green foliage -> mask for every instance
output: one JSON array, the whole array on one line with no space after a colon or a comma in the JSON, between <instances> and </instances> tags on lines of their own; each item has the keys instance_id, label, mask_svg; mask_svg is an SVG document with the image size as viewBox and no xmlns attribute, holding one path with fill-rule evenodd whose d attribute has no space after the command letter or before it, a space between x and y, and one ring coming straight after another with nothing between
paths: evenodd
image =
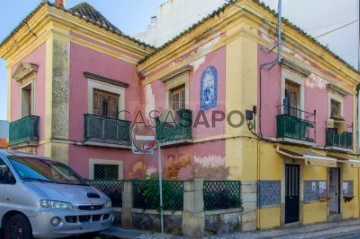
<instances>
[{"instance_id":1,"label":"green foliage","mask_svg":"<svg viewBox=\"0 0 360 239\"><path fill-rule=\"evenodd\" d=\"M241 206L241 195L240 191L241 181L204 181L204 188L203 192L204 202L204 206L205 210L217 210L222 209L237 208Z\"/></svg>"},{"instance_id":2,"label":"green foliage","mask_svg":"<svg viewBox=\"0 0 360 239\"><path fill-rule=\"evenodd\" d=\"M160 210L160 198L159 181L156 176L152 176L145 180L133 180L133 192L134 208L151 209ZM162 180L163 204L163 210L169 210L174 211L178 210L183 211L183 203L184 185L183 181L178 181Z\"/></svg>"}]
</instances>

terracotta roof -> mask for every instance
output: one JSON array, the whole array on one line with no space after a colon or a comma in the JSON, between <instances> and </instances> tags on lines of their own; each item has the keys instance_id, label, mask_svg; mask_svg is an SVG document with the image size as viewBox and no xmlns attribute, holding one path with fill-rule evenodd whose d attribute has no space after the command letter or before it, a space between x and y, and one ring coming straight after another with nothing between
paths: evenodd
<instances>
[{"instance_id":1,"label":"terracotta roof","mask_svg":"<svg viewBox=\"0 0 360 239\"><path fill-rule=\"evenodd\" d=\"M104 17L102 14L89 4L85 2L84 2L77 5L70 9L68 10L72 13L77 16L90 21L111 31L113 31L117 33L122 33L120 30Z\"/></svg>"},{"instance_id":2,"label":"terracotta roof","mask_svg":"<svg viewBox=\"0 0 360 239\"><path fill-rule=\"evenodd\" d=\"M63 11L67 12L82 19L100 27L132 41L144 47L148 47L153 49L157 49L156 48L144 42L142 42L121 32L119 29L110 22L99 12L88 3L84 2L84 3L79 4L72 8L68 10L63 8ZM43 5L48 5L52 7L57 7L48 1L46 2L41 2L33 11L29 13L13 31L0 43L0 48L11 39L22 27L26 25L29 20L38 12Z\"/></svg>"},{"instance_id":3,"label":"terracotta roof","mask_svg":"<svg viewBox=\"0 0 360 239\"><path fill-rule=\"evenodd\" d=\"M138 62L139 65L147 61L151 57L167 47L178 40L182 37L196 28L208 20L217 16L222 12L224 12L226 8L235 3L235 0L226 1L228 2L222 6L214 11L206 17L194 24L187 29L165 43L143 59ZM288 25L304 36L315 44L319 46L325 50L333 57L341 62L349 68L353 70L358 73L360 72L351 65L333 52L327 47L322 44L310 35L305 32L297 26L293 24L286 18L282 18L284 23ZM265 4L259 0L251 0L270 13L277 18L277 13L273 10L272 10Z\"/></svg>"}]
</instances>

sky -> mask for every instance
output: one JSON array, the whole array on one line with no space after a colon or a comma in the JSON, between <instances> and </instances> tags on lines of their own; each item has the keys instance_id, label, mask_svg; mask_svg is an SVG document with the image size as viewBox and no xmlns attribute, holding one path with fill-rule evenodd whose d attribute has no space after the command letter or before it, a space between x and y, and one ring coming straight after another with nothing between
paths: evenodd
<instances>
[{"instance_id":1,"label":"sky","mask_svg":"<svg viewBox=\"0 0 360 239\"><path fill-rule=\"evenodd\" d=\"M65 0L66 8L70 8L84 1L86 1L99 11L111 22L126 34L130 35L139 32L145 31L150 21L151 17L156 15L158 6L167 1L165 0ZM0 17L0 42L2 42L21 21L42 1L40 0L13 0L9 1L1 0ZM0 58L0 120L7 120L7 73L5 68L6 62Z\"/></svg>"},{"instance_id":2,"label":"sky","mask_svg":"<svg viewBox=\"0 0 360 239\"><path fill-rule=\"evenodd\" d=\"M284 17L288 18L291 22L298 26L313 36L324 45L328 47L342 58L357 68L358 57L357 8L357 0L282 0L283 6L282 12ZM139 32L145 31L150 22L150 18L156 15L158 6L167 0L86 0L90 4L103 14L106 18L126 34L130 35ZM11 1L2 1L0 12L0 43L42 0L13 0ZM7 120L7 75L4 60L0 59L0 120ZM70 8L79 3L85 0L66 0L66 8ZM262 0L268 5L276 11L278 0Z\"/></svg>"},{"instance_id":3,"label":"sky","mask_svg":"<svg viewBox=\"0 0 360 239\"><path fill-rule=\"evenodd\" d=\"M358 3L359 0L282 0L282 15L309 34L328 48L357 69L358 65ZM277 9L278 5L278 0L262 0L273 9Z\"/></svg>"}]
</instances>

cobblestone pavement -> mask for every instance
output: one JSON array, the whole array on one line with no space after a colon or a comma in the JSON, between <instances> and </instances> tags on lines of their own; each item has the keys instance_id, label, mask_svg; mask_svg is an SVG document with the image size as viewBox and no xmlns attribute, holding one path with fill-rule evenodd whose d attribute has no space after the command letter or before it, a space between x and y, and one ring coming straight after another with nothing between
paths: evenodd
<instances>
[{"instance_id":1,"label":"cobblestone pavement","mask_svg":"<svg viewBox=\"0 0 360 239\"><path fill-rule=\"evenodd\" d=\"M298 225L296 226L291 226L280 229L265 230L259 231L218 235L210 235L203 238L204 239L268 239L272 238L281 239L279 238L288 239L319 239L323 238L330 239L360 239L360 219L353 219L351 220L346 220L334 222L320 223L303 226ZM129 238L146 239L182 239L183 237L144 231L134 230L130 230L113 227L103 232L108 238L114 237L119 238L124 238L131 239Z\"/></svg>"}]
</instances>

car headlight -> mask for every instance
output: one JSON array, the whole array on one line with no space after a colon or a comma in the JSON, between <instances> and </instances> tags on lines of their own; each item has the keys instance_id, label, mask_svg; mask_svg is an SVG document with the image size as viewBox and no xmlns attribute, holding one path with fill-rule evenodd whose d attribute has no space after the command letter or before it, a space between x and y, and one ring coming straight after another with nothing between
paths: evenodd
<instances>
[{"instance_id":1,"label":"car headlight","mask_svg":"<svg viewBox=\"0 0 360 239\"><path fill-rule=\"evenodd\" d=\"M105 208L111 208L112 207L112 203L113 202L109 201L105 203Z\"/></svg>"},{"instance_id":2,"label":"car headlight","mask_svg":"<svg viewBox=\"0 0 360 239\"><path fill-rule=\"evenodd\" d=\"M58 201L52 200L40 200L40 206L43 208L59 209L68 210L73 210L74 208L72 204L67 202Z\"/></svg>"}]
</instances>

